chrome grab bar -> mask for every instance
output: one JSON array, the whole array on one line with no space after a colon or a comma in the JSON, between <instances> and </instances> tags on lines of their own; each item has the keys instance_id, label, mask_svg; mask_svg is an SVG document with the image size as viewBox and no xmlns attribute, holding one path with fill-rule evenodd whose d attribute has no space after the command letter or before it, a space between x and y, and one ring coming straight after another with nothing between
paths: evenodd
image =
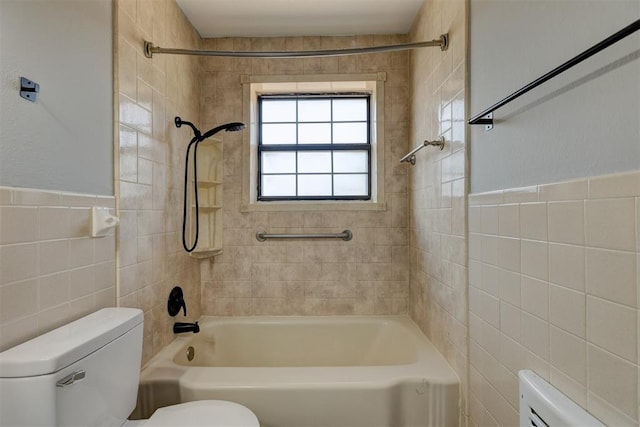
<instances>
[{"instance_id":1,"label":"chrome grab bar","mask_svg":"<svg viewBox=\"0 0 640 427\"><path fill-rule=\"evenodd\" d=\"M345 241L350 241L353 236L352 232L349 230L345 230L341 233L331 234L269 234L265 231L260 231L256 232L256 239L262 243L268 239L313 239L336 238L340 238Z\"/></svg>"}]
</instances>

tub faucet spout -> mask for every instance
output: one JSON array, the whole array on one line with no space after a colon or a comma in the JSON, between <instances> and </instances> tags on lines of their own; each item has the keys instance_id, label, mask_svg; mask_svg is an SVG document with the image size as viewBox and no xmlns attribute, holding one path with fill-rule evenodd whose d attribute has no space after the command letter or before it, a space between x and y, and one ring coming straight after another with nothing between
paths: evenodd
<instances>
[{"instance_id":1,"label":"tub faucet spout","mask_svg":"<svg viewBox=\"0 0 640 427\"><path fill-rule=\"evenodd\" d=\"M189 332L198 333L200 330L200 328L197 321L194 323L175 322L173 329L174 334L184 333Z\"/></svg>"}]
</instances>

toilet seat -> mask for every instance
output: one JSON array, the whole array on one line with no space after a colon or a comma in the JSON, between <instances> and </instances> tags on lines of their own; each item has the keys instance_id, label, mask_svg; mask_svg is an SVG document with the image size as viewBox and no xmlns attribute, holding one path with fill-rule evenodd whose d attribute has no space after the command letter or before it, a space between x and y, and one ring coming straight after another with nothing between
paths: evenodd
<instances>
[{"instance_id":1,"label":"toilet seat","mask_svg":"<svg viewBox=\"0 0 640 427\"><path fill-rule=\"evenodd\" d=\"M259 421L253 412L247 408L239 404L231 402L218 400L203 400L184 403L161 408L155 411L149 419L144 423L144 427L260 427Z\"/></svg>"}]
</instances>

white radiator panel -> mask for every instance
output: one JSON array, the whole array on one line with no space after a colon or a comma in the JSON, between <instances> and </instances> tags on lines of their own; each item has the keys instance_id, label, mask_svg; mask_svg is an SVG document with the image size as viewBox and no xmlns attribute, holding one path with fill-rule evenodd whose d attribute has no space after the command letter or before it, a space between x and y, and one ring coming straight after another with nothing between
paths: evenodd
<instances>
[{"instance_id":1,"label":"white radiator panel","mask_svg":"<svg viewBox=\"0 0 640 427\"><path fill-rule=\"evenodd\" d=\"M606 427L606 426L543 379L530 370L520 370L519 375L520 409L520 427Z\"/></svg>"}]
</instances>

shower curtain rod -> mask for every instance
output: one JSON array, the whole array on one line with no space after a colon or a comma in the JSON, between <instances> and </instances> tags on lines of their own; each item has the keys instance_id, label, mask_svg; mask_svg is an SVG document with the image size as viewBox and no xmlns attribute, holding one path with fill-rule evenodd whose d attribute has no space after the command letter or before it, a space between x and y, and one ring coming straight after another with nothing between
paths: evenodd
<instances>
[{"instance_id":1,"label":"shower curtain rod","mask_svg":"<svg viewBox=\"0 0 640 427\"><path fill-rule=\"evenodd\" d=\"M339 56L345 55L374 53L413 49L425 47L433 47L438 46L443 51L447 50L449 42L448 38L448 34L443 34L437 39L430 41L368 47L347 49L304 51L273 51L269 52L249 51L242 52L238 51L219 51L166 48L159 47L148 41L144 41L144 50L146 58L152 58L154 54L165 54L188 55L229 57L262 58L287 58L310 57Z\"/></svg>"}]
</instances>

